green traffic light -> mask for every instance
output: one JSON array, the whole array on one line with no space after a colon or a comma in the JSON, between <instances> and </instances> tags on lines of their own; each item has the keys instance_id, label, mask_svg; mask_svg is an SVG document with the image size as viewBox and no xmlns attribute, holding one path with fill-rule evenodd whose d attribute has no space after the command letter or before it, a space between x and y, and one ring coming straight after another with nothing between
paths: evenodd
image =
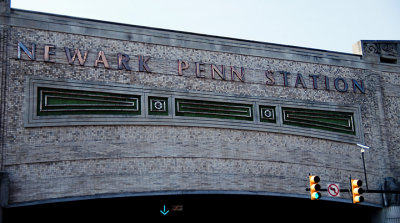
<instances>
[{"instance_id":1,"label":"green traffic light","mask_svg":"<svg viewBox=\"0 0 400 223\"><path fill-rule=\"evenodd\" d=\"M317 200L321 198L321 194L319 192L315 192L313 193L312 194L312 200Z\"/></svg>"}]
</instances>

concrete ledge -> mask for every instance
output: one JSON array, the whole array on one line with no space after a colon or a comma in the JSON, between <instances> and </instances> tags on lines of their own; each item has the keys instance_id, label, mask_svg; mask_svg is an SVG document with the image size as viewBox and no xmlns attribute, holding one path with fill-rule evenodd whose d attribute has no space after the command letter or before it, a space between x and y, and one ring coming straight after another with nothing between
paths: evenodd
<instances>
[{"instance_id":1,"label":"concrete ledge","mask_svg":"<svg viewBox=\"0 0 400 223\"><path fill-rule=\"evenodd\" d=\"M222 37L186 32L176 31L132 25L88 19L37 12L16 9L12 9L10 15L0 15L0 23L5 25L35 29L99 37L163 45L231 53L255 56L267 57L280 59L321 64L334 65L365 69L376 69L384 71L394 71L398 70L398 65L394 64L382 64L369 61L364 61L360 55L336 52L331 51L284 45Z\"/></svg>"}]
</instances>

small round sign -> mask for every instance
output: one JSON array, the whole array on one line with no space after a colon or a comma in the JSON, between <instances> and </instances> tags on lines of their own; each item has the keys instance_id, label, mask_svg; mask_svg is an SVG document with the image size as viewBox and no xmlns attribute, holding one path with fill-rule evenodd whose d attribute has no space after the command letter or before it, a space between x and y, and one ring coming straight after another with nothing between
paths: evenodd
<instances>
[{"instance_id":1,"label":"small round sign","mask_svg":"<svg viewBox=\"0 0 400 223\"><path fill-rule=\"evenodd\" d=\"M327 191L329 196L334 197L340 197L340 191L339 184L328 184L328 186Z\"/></svg>"}]
</instances>

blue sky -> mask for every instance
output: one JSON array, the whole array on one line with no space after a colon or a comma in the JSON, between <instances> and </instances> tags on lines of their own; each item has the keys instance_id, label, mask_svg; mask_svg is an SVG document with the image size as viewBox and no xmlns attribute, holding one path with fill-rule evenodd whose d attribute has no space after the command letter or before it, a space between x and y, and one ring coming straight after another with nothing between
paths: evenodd
<instances>
[{"instance_id":1,"label":"blue sky","mask_svg":"<svg viewBox=\"0 0 400 223\"><path fill-rule=\"evenodd\" d=\"M359 40L400 40L400 0L328 0L324 1L318 0L277 0L273 1L265 0L199 0L195 1L185 0L96 0L11 0L11 7L21 9L109 21L160 28L258 41L320 49L351 53L353 44Z\"/></svg>"}]
</instances>

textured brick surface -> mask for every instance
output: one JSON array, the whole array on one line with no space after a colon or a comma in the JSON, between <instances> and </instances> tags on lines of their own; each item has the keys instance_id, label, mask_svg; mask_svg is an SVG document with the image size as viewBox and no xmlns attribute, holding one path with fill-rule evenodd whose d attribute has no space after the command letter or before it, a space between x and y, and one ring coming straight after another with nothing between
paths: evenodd
<instances>
[{"instance_id":1,"label":"textured brick surface","mask_svg":"<svg viewBox=\"0 0 400 223\"><path fill-rule=\"evenodd\" d=\"M382 77L384 85L384 99L383 104L385 115L385 124L384 128L386 131L387 137L386 139L388 143L387 145L389 154L390 164L389 168L398 179L400 175L400 130L400 91L400 73L383 73Z\"/></svg>"},{"instance_id":2,"label":"textured brick surface","mask_svg":"<svg viewBox=\"0 0 400 223\"><path fill-rule=\"evenodd\" d=\"M193 90L241 95L360 105L365 144L373 148L365 153L370 188L378 188L384 177L389 176L399 177L399 94L385 97L386 85L400 86L400 74L344 67L252 56L116 40L22 28L12 27L8 46L10 58L5 118L6 133L3 155L3 170L10 174L10 203L110 193L130 193L155 191L210 190L259 191L286 193L307 194L308 173L320 175L323 188L327 182L337 182L344 186L348 184L349 176L363 179L361 153L355 145L314 138L253 131L192 127L145 126L81 126L23 128L23 112L25 77L30 76L138 85L170 89ZM322 88L314 91L309 74L318 74L332 78L340 77L365 81L367 94L353 93L350 85L348 93L341 93L335 90L331 79L331 91L322 90L324 83L321 77L318 84ZM244 67L246 71L246 82L211 80L209 64ZM86 66L69 65L63 51L64 46L90 51ZM34 41L38 46L37 61L29 61L24 53L22 61L17 59L17 44L19 40L28 45ZM264 70L291 72L290 87L283 87L282 76L276 76L277 86L265 86ZM116 53L130 54L132 71L121 71L116 69ZM56 44L56 63L43 62L42 54L44 44ZM137 55L152 56L149 65L154 73L137 72ZM112 69L104 69L102 65L93 68L94 58L99 49L104 51ZM206 62L206 78L196 78L194 72L194 62ZM184 59L190 62L191 69L185 71L183 76L177 76L177 59ZM294 88L296 73L302 73L309 89ZM375 203L381 203L379 195L368 195L365 200ZM286 191L278 188L285 181L291 181L290 186ZM346 193L341 198L350 199Z\"/></svg>"}]
</instances>

